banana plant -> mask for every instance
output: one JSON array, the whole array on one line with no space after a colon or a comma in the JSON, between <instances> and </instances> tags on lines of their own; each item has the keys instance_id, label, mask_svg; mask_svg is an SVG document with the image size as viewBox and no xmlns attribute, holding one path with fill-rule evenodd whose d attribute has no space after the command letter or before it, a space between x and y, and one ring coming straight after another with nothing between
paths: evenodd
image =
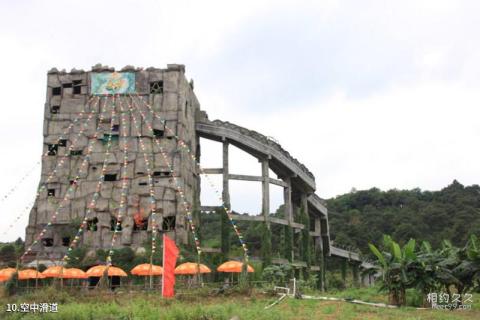
<instances>
[{"instance_id":1,"label":"banana plant","mask_svg":"<svg viewBox=\"0 0 480 320\"><path fill-rule=\"evenodd\" d=\"M443 259L442 255L440 254L438 250L433 250L429 242L423 241L421 244L417 253L418 263L412 271L415 273L415 281L414 286L423 294L423 306L426 307L430 305L427 299L428 294L432 292L438 292L444 283L451 283L455 282L455 279L448 268L441 266Z\"/></svg>"},{"instance_id":2,"label":"banana plant","mask_svg":"<svg viewBox=\"0 0 480 320\"><path fill-rule=\"evenodd\" d=\"M385 290L389 292L389 303L395 305L406 305L406 295L405 297L406 288L410 287L414 282L416 277L412 271L417 263L417 256L415 252L416 243L414 239L410 239L407 244L404 245L403 248L388 235L384 235L383 240L383 246L384 250L380 251L375 245L369 244L370 249L377 259L382 273L382 285L381 290Z\"/></svg>"},{"instance_id":3,"label":"banana plant","mask_svg":"<svg viewBox=\"0 0 480 320\"><path fill-rule=\"evenodd\" d=\"M467 244L467 252L466 250L467 257L472 263L475 267L475 274L473 275L472 286L476 287L477 291L478 290L480 289L480 242L477 236L475 235L471 235Z\"/></svg>"},{"instance_id":4,"label":"banana plant","mask_svg":"<svg viewBox=\"0 0 480 320\"><path fill-rule=\"evenodd\" d=\"M460 250L458 255L459 261L458 265L451 271L459 281L459 284L456 286L458 293L463 294L462 295L472 289L480 279L480 256L479 243L478 239L475 235L471 235L467 243L464 248Z\"/></svg>"}]
</instances>

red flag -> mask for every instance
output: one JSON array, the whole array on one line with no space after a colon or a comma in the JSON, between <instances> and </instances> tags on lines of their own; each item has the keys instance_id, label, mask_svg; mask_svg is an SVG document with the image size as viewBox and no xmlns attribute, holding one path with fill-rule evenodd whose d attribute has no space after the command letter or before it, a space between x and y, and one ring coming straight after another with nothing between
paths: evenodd
<instances>
[{"instance_id":1,"label":"red flag","mask_svg":"<svg viewBox=\"0 0 480 320\"><path fill-rule=\"evenodd\" d=\"M162 289L162 296L165 297L169 297L169 298L174 296L174 291L175 279L174 270L176 265L176 261L179 253L179 250L172 239L165 235L163 237L163 266Z\"/></svg>"}]
</instances>

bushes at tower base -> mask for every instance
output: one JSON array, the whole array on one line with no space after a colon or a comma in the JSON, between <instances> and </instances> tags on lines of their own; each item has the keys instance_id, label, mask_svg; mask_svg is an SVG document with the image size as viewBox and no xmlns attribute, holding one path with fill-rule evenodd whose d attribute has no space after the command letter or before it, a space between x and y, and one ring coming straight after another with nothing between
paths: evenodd
<instances>
[{"instance_id":1,"label":"bushes at tower base","mask_svg":"<svg viewBox=\"0 0 480 320\"><path fill-rule=\"evenodd\" d=\"M15 272L10 279L6 282L5 287L5 291L8 296L12 296L16 294L17 292L18 273L16 272Z\"/></svg>"},{"instance_id":2,"label":"bushes at tower base","mask_svg":"<svg viewBox=\"0 0 480 320\"><path fill-rule=\"evenodd\" d=\"M271 265L263 269L262 275L262 279L273 284L281 286L287 286L289 281L292 277L293 269L290 264L284 264L280 265Z\"/></svg>"},{"instance_id":3,"label":"bushes at tower base","mask_svg":"<svg viewBox=\"0 0 480 320\"><path fill-rule=\"evenodd\" d=\"M23 254L24 250L24 241L19 237L16 241L7 243L0 243L0 267L16 267L17 259Z\"/></svg>"},{"instance_id":4,"label":"bushes at tower base","mask_svg":"<svg viewBox=\"0 0 480 320\"><path fill-rule=\"evenodd\" d=\"M6 244L0 248L0 265L6 265L11 262L15 262L17 258L16 250L14 245L12 244Z\"/></svg>"},{"instance_id":5,"label":"bushes at tower base","mask_svg":"<svg viewBox=\"0 0 480 320\"><path fill-rule=\"evenodd\" d=\"M66 267L71 268L71 267L78 268L85 270L93 265L102 264L106 262L110 250L99 249L95 251L89 250L84 247L79 247L71 250L68 256ZM147 256L147 251L141 254L137 254L129 247L126 247L118 249L114 249L112 256L112 264L121 268L124 270L130 270L137 264L143 263L149 259L150 255ZM153 262L157 263L157 259ZM159 249L160 253L161 256L161 249Z\"/></svg>"}]
</instances>

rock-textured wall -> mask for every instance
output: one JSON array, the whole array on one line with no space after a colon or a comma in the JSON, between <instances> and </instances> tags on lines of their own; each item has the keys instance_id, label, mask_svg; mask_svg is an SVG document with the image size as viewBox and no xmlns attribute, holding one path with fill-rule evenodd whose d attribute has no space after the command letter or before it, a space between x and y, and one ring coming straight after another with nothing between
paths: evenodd
<instances>
[{"instance_id":1,"label":"rock-textured wall","mask_svg":"<svg viewBox=\"0 0 480 320\"><path fill-rule=\"evenodd\" d=\"M49 252L59 257L66 251L71 240L72 229L76 229L84 218L101 176L106 152L108 137L113 136L109 156L106 162L105 173L111 177L116 174L114 181L104 181L96 205L87 217L89 221L80 242L93 248L110 248L113 234L112 227L120 209L123 177L127 183L127 199L115 246L129 246L136 248L143 245L151 231L150 188L148 182L147 167L143 153L146 152L153 173L157 224L158 229L176 238L178 242L186 242L188 233L184 203L177 187L179 186L190 208L198 199L199 185L197 169L190 155L174 136L179 136L195 155L198 145L198 138L195 133L195 114L200 111L199 103L193 92L193 83L186 80L184 65L170 65L165 69L149 68L145 70L128 66L120 71L135 72L135 95L119 95L115 100L116 116L113 120L111 111L112 97L95 97L91 95L90 72L114 72L113 68L97 65L87 72L73 69L70 73L53 69L49 70L44 122L44 154L51 152L42 158L42 169L39 187L44 186L31 211L26 232L26 245L30 245L57 212L57 216L37 245L33 246L33 252ZM125 142L128 148L128 163L125 177L123 173L123 147ZM134 225L139 217L148 221L147 231ZM121 111L127 111L129 107L133 107L134 113L125 112L126 123L121 122ZM154 117L148 107L140 99L149 104L159 117ZM74 192L69 192L68 201L63 200L70 186ZM159 144L155 143L155 136L150 128L155 129ZM133 120L132 115L137 120L138 129ZM175 226L171 225L172 220L175 216ZM77 184L72 184L78 174ZM167 162L173 167L173 174ZM86 166L81 166L86 159ZM144 146L142 150L140 140Z\"/></svg>"}]
</instances>

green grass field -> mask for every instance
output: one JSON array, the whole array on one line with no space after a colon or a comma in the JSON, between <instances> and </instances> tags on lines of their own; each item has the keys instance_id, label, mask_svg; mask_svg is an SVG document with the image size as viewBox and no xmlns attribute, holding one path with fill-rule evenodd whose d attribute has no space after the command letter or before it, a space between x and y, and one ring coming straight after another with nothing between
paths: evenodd
<instances>
[{"instance_id":1,"label":"green grass field","mask_svg":"<svg viewBox=\"0 0 480 320\"><path fill-rule=\"evenodd\" d=\"M34 293L0 298L3 308L0 314L0 319L111 319L197 319L201 320L214 319L230 319L236 316L240 319L270 319L274 320L291 319L413 319L480 319L480 295L474 295L474 303L471 310L446 311L438 310L419 310L409 307L397 309L390 309L358 305L346 302L286 299L279 304L267 310L263 308L277 299L259 292L248 295L242 295L237 293L226 296L210 296L206 290L192 291L171 300L164 300L156 293L135 293L119 292L114 294L103 292L79 292L69 293L52 288L45 288ZM7 303L18 303L27 303L38 302L58 302L58 313L7 313L5 309ZM385 297L377 293L375 289L356 289L324 295L359 298L373 302L383 302Z\"/></svg>"}]
</instances>

